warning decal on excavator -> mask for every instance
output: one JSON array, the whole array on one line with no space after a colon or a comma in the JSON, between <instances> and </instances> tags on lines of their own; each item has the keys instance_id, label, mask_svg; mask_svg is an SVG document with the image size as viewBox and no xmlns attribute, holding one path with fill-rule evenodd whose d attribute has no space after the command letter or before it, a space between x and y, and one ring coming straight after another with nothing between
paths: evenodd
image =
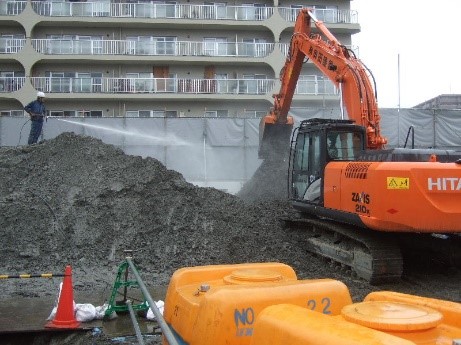
<instances>
[{"instance_id":1,"label":"warning decal on excavator","mask_svg":"<svg viewBox=\"0 0 461 345\"><path fill-rule=\"evenodd\" d=\"M401 177L387 177L387 189L409 189L410 182L409 178Z\"/></svg>"}]
</instances>

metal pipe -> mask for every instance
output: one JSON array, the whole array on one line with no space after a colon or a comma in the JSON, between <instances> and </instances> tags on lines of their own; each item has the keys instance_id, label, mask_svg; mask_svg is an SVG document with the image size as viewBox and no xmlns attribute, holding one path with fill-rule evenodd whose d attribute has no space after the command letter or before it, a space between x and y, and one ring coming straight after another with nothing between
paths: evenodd
<instances>
[{"instance_id":1,"label":"metal pipe","mask_svg":"<svg viewBox=\"0 0 461 345\"><path fill-rule=\"evenodd\" d=\"M131 300L127 300L126 302L130 315L137 338L140 345L144 345L145 344L143 339L141 331L138 323L133 309L132 306Z\"/></svg>"},{"instance_id":2,"label":"metal pipe","mask_svg":"<svg viewBox=\"0 0 461 345\"><path fill-rule=\"evenodd\" d=\"M126 260L131 268L140 288L149 304L150 307L156 318L156 320L159 325L161 329L163 334L167 340L170 345L178 345L178 343L170 328L164 319L162 314L157 307L150 294L139 274L130 257L127 257Z\"/></svg>"},{"instance_id":3,"label":"metal pipe","mask_svg":"<svg viewBox=\"0 0 461 345\"><path fill-rule=\"evenodd\" d=\"M341 119L344 120L345 116L344 108L342 87L342 83L339 83L340 102L340 107Z\"/></svg>"}]
</instances>

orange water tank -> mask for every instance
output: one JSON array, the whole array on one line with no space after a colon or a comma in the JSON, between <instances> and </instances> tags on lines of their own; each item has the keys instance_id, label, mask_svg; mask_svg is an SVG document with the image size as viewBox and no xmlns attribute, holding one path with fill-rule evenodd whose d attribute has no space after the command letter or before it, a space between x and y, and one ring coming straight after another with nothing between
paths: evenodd
<instances>
[{"instance_id":1,"label":"orange water tank","mask_svg":"<svg viewBox=\"0 0 461 345\"><path fill-rule=\"evenodd\" d=\"M179 344L186 345L383 345L461 345L461 304L452 302L393 292L377 292L369 294L362 303L352 303L348 288L341 282L329 279L299 280L291 267L278 263L258 263L252 264L205 266L180 269L174 273L167 291L164 316Z\"/></svg>"},{"instance_id":2,"label":"orange water tank","mask_svg":"<svg viewBox=\"0 0 461 345\"><path fill-rule=\"evenodd\" d=\"M392 336L382 332L378 332L365 327L348 322L339 316L329 316L317 313L308 309L297 306L285 304L281 304L268 307L261 312L255 325L255 331L252 340L251 345L267 344L276 345L353 345L373 344L374 345L382 344L391 345L414 345L409 341Z\"/></svg>"},{"instance_id":3,"label":"orange water tank","mask_svg":"<svg viewBox=\"0 0 461 345\"><path fill-rule=\"evenodd\" d=\"M449 345L458 344L461 338L461 304L416 296L389 292L370 294L364 302L352 304L343 307L340 316L327 316L296 306L284 304L271 306L263 310L259 315L255 325L251 345L261 345L265 344L278 345L320 345L331 344L340 345L365 344L376 345L380 344L405 345L411 344L438 345Z\"/></svg>"},{"instance_id":4,"label":"orange water tank","mask_svg":"<svg viewBox=\"0 0 461 345\"><path fill-rule=\"evenodd\" d=\"M225 265L184 268L175 272L171 279L166 295L164 316L180 344L201 345L239 345L250 344L255 328L255 323L263 309L272 305L286 303L306 309L316 310L316 314L339 315L343 307L352 303L348 288L341 282L329 279L305 280L298 280L295 273L291 267L278 263L260 263L254 264Z\"/></svg>"}]
</instances>

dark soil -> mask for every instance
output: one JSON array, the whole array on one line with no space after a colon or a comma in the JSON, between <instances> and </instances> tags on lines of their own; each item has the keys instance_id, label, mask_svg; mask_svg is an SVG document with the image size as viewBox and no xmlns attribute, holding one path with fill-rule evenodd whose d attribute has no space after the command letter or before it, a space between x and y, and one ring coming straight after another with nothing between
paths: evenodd
<instances>
[{"instance_id":1,"label":"dark soil","mask_svg":"<svg viewBox=\"0 0 461 345\"><path fill-rule=\"evenodd\" d=\"M319 278L333 278L343 280L348 286L355 301L359 301L371 291L386 289L461 302L460 284L461 276L459 271L441 267L408 267L400 282L383 286L372 286L349 272L307 253L302 246L302 232L283 230L277 219L294 212L286 201L286 180L282 181L283 169L276 173L270 168L262 166L237 197L212 188L197 187L189 183L177 172L169 170L155 159L126 155L120 150L93 138L64 133L54 139L32 146L0 149L0 227L2 235L2 249L0 253L0 274L62 272L66 265L72 265L74 289L78 291L104 290L112 286L119 264L125 258L124 250L132 248L137 267L146 284L167 285L171 274L179 267L212 264L277 261L292 265L300 279ZM37 280L30 280L25 284L19 280L2 281L2 297L38 297L56 294L58 283L51 286ZM273 180L268 184L268 172Z\"/></svg>"}]
</instances>

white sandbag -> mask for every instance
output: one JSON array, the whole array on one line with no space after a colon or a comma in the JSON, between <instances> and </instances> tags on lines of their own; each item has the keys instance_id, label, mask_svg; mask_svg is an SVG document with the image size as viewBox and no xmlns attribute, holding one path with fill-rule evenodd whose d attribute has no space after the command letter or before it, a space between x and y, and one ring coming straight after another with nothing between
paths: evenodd
<instances>
[{"instance_id":1,"label":"white sandbag","mask_svg":"<svg viewBox=\"0 0 461 345\"><path fill-rule=\"evenodd\" d=\"M157 308L162 315L163 315L164 309L164 301L160 300L155 302ZM155 320L156 318L156 317L151 308L149 308L147 313L146 318L149 320Z\"/></svg>"},{"instance_id":2,"label":"white sandbag","mask_svg":"<svg viewBox=\"0 0 461 345\"><path fill-rule=\"evenodd\" d=\"M102 320L106 314L106 311L108 307L109 309L109 304L105 303L104 304L98 307L96 307L96 314L95 319L98 320ZM114 310L114 312L107 318L110 320L114 319L118 316L117 315Z\"/></svg>"},{"instance_id":3,"label":"white sandbag","mask_svg":"<svg viewBox=\"0 0 461 345\"><path fill-rule=\"evenodd\" d=\"M87 303L85 304L76 304L75 309L75 319L80 322L88 322L94 320L96 315L96 309L94 305Z\"/></svg>"}]
</instances>

